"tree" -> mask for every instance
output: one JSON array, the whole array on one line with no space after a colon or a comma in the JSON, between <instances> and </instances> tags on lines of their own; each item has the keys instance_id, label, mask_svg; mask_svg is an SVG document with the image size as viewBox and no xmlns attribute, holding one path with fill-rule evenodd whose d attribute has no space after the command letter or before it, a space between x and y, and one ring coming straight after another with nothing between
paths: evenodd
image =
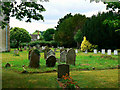
<instances>
[{"instance_id":1,"label":"tree","mask_svg":"<svg viewBox=\"0 0 120 90\"><path fill-rule=\"evenodd\" d=\"M96 15L94 15L86 21L85 25L84 25L82 30L81 30L84 36L86 36L87 40L88 40L93 44L94 44L98 45L100 49L104 48L106 49L110 49L108 48L112 49L116 49L119 48L119 44L118 43L120 39L118 38L120 37L118 33L114 31L119 28L112 26L107 25L109 24L103 24L104 20L107 18L111 19L112 18L116 16L117 14L110 11L111 12L102 13L98 13L98 15L94 16Z\"/></svg>"},{"instance_id":2,"label":"tree","mask_svg":"<svg viewBox=\"0 0 120 90\"><path fill-rule=\"evenodd\" d=\"M81 30L78 30L74 37L74 39L77 43L77 48L81 47L80 46L80 42L81 43L83 38L83 34L82 34Z\"/></svg>"},{"instance_id":3,"label":"tree","mask_svg":"<svg viewBox=\"0 0 120 90\"><path fill-rule=\"evenodd\" d=\"M70 17L64 20L64 22L63 20L61 24L59 24L59 28L58 29L55 33L55 41L59 43L58 44L61 46L70 47L75 47L76 45L76 43L74 39L74 36L79 29L83 29L82 28L86 20L86 17L84 15L76 14L72 17Z\"/></svg>"},{"instance_id":4,"label":"tree","mask_svg":"<svg viewBox=\"0 0 120 90\"><path fill-rule=\"evenodd\" d=\"M38 20L43 20L44 18L43 17L40 13L46 10L45 9L41 4L39 4L35 3L37 2L22 2L18 5L17 6L17 2L4 2L0 1L0 6L2 6L2 12L4 15L5 16L3 21L2 22L2 28L5 28L5 24L6 25L9 23L10 17L14 17L19 20L21 21L24 17L28 18L24 21L28 22L31 22L31 19Z\"/></svg>"},{"instance_id":5,"label":"tree","mask_svg":"<svg viewBox=\"0 0 120 90\"><path fill-rule=\"evenodd\" d=\"M45 40L45 41L49 41L53 40L53 36L55 31L54 28L51 28L47 29L45 32L44 30L43 36Z\"/></svg>"},{"instance_id":6,"label":"tree","mask_svg":"<svg viewBox=\"0 0 120 90\"><path fill-rule=\"evenodd\" d=\"M10 41L16 43L17 43L17 48L20 44L21 43L30 42L31 41L31 37L28 32L24 29L23 28L15 27L16 28L12 28L10 31Z\"/></svg>"}]
</instances>

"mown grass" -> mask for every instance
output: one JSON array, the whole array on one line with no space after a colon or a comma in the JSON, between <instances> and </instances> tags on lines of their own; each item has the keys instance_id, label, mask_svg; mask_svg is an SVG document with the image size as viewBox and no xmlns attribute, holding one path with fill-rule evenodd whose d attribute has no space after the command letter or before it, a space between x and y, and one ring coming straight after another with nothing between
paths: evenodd
<instances>
[{"instance_id":1,"label":"mown grass","mask_svg":"<svg viewBox=\"0 0 120 90\"><path fill-rule=\"evenodd\" d=\"M34 74L20 74L15 72L11 70L3 69L2 82L2 87L5 88L57 88L59 87L57 81L56 82L57 77L57 73L56 72L52 73L48 73ZM115 70L104 70L88 71L72 71L70 72L70 76L75 80L80 87L81 88L118 88L118 69L113 69Z\"/></svg>"},{"instance_id":2,"label":"mown grass","mask_svg":"<svg viewBox=\"0 0 120 90\"><path fill-rule=\"evenodd\" d=\"M20 52L20 56L14 56L14 51L12 50L11 52L3 53L2 54L2 68L12 70L18 72L24 71L23 70L22 66L25 65L26 70L30 72L42 72L52 70L57 70L57 66L58 64L56 61L56 66L54 67L46 67L46 62L44 58L44 53L42 52L43 53L39 53L41 54L40 61L40 67L36 69L29 68L28 52L27 50ZM90 53L86 54L82 52L78 52L80 53L77 53L76 59L76 63L75 61L76 65L75 66L71 65L70 64L70 69L87 69L92 70L93 67L95 67L95 69L104 69L113 68L117 68L118 62L118 56L114 56L112 55L110 56L116 59L108 58L101 58L101 55L103 54L96 54ZM12 66L9 68L5 68L5 65L7 62L11 64ZM60 58L60 53L58 52L60 51L56 52L56 58Z\"/></svg>"}]
</instances>

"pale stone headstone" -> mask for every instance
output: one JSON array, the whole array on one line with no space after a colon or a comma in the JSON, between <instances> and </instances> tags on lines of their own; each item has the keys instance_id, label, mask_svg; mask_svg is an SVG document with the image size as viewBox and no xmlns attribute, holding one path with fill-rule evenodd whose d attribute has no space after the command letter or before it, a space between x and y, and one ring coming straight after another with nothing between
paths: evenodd
<instances>
[{"instance_id":1,"label":"pale stone headstone","mask_svg":"<svg viewBox=\"0 0 120 90\"><path fill-rule=\"evenodd\" d=\"M27 46L24 46L24 50L28 49L27 48Z\"/></svg>"},{"instance_id":2,"label":"pale stone headstone","mask_svg":"<svg viewBox=\"0 0 120 90\"><path fill-rule=\"evenodd\" d=\"M118 51L116 50L114 50L114 55L118 55Z\"/></svg>"},{"instance_id":3,"label":"pale stone headstone","mask_svg":"<svg viewBox=\"0 0 120 90\"><path fill-rule=\"evenodd\" d=\"M55 57L55 52L54 52L51 50L50 49L47 53L47 57L51 56L49 55L54 55Z\"/></svg>"},{"instance_id":4,"label":"pale stone headstone","mask_svg":"<svg viewBox=\"0 0 120 90\"><path fill-rule=\"evenodd\" d=\"M63 74L65 76L67 73L69 77L69 65L65 64L60 64L62 65L58 65L58 80L62 79Z\"/></svg>"},{"instance_id":5,"label":"pale stone headstone","mask_svg":"<svg viewBox=\"0 0 120 90\"><path fill-rule=\"evenodd\" d=\"M111 50L109 48L107 51L108 56L109 55L111 55Z\"/></svg>"},{"instance_id":6,"label":"pale stone headstone","mask_svg":"<svg viewBox=\"0 0 120 90\"><path fill-rule=\"evenodd\" d=\"M41 65L39 65L40 61L40 54L39 54L34 50L33 49L30 55L30 60L29 67L33 68L37 68Z\"/></svg>"},{"instance_id":7,"label":"pale stone headstone","mask_svg":"<svg viewBox=\"0 0 120 90\"><path fill-rule=\"evenodd\" d=\"M78 53L78 50L76 48L75 52Z\"/></svg>"},{"instance_id":8,"label":"pale stone headstone","mask_svg":"<svg viewBox=\"0 0 120 90\"><path fill-rule=\"evenodd\" d=\"M66 52L65 50L61 52L60 55L60 62L66 62L66 58L67 50Z\"/></svg>"},{"instance_id":9,"label":"pale stone headstone","mask_svg":"<svg viewBox=\"0 0 120 90\"><path fill-rule=\"evenodd\" d=\"M14 54L15 56L19 56L19 50L14 50Z\"/></svg>"},{"instance_id":10,"label":"pale stone headstone","mask_svg":"<svg viewBox=\"0 0 120 90\"><path fill-rule=\"evenodd\" d=\"M52 55L48 57L47 56L46 62L46 66L49 67L54 67L56 63L56 57Z\"/></svg>"},{"instance_id":11,"label":"pale stone headstone","mask_svg":"<svg viewBox=\"0 0 120 90\"><path fill-rule=\"evenodd\" d=\"M97 49L94 49L94 54L97 54Z\"/></svg>"},{"instance_id":12,"label":"pale stone headstone","mask_svg":"<svg viewBox=\"0 0 120 90\"><path fill-rule=\"evenodd\" d=\"M66 64L76 65L75 64L76 58L76 54L74 49L69 49L66 56Z\"/></svg>"},{"instance_id":13,"label":"pale stone headstone","mask_svg":"<svg viewBox=\"0 0 120 90\"><path fill-rule=\"evenodd\" d=\"M102 49L101 53L102 51L102 54L105 54L105 49Z\"/></svg>"},{"instance_id":14,"label":"pale stone headstone","mask_svg":"<svg viewBox=\"0 0 120 90\"><path fill-rule=\"evenodd\" d=\"M61 49L62 49L62 47L58 47Z\"/></svg>"},{"instance_id":15,"label":"pale stone headstone","mask_svg":"<svg viewBox=\"0 0 120 90\"><path fill-rule=\"evenodd\" d=\"M88 53L87 49L86 51L85 49L85 53Z\"/></svg>"}]
</instances>

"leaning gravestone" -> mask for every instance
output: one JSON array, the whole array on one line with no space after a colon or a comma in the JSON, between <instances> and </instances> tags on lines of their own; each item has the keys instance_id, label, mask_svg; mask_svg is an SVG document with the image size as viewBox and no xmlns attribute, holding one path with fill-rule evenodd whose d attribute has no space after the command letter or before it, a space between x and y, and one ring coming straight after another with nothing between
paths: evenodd
<instances>
[{"instance_id":1,"label":"leaning gravestone","mask_svg":"<svg viewBox=\"0 0 120 90\"><path fill-rule=\"evenodd\" d=\"M64 77L67 73L69 77L69 65L65 64L60 64L62 65L58 65L58 80L60 80L64 74Z\"/></svg>"},{"instance_id":2,"label":"leaning gravestone","mask_svg":"<svg viewBox=\"0 0 120 90\"><path fill-rule=\"evenodd\" d=\"M66 62L66 57L67 51L65 50L61 52L60 55L60 62Z\"/></svg>"},{"instance_id":3,"label":"leaning gravestone","mask_svg":"<svg viewBox=\"0 0 120 90\"><path fill-rule=\"evenodd\" d=\"M28 56L28 60L30 60L30 57L32 50L33 49L29 50Z\"/></svg>"},{"instance_id":4,"label":"leaning gravestone","mask_svg":"<svg viewBox=\"0 0 120 90\"><path fill-rule=\"evenodd\" d=\"M108 56L109 55L111 55L111 50L109 48L107 51Z\"/></svg>"},{"instance_id":5,"label":"leaning gravestone","mask_svg":"<svg viewBox=\"0 0 120 90\"><path fill-rule=\"evenodd\" d=\"M97 54L97 49L94 49L94 54Z\"/></svg>"},{"instance_id":6,"label":"leaning gravestone","mask_svg":"<svg viewBox=\"0 0 120 90\"><path fill-rule=\"evenodd\" d=\"M102 49L102 54L105 54L105 49Z\"/></svg>"},{"instance_id":7,"label":"leaning gravestone","mask_svg":"<svg viewBox=\"0 0 120 90\"><path fill-rule=\"evenodd\" d=\"M55 52L54 52L51 50L50 49L47 53L47 57L51 56L49 55L54 55L55 57Z\"/></svg>"},{"instance_id":8,"label":"leaning gravestone","mask_svg":"<svg viewBox=\"0 0 120 90\"><path fill-rule=\"evenodd\" d=\"M116 50L114 50L114 55L118 55L118 51Z\"/></svg>"},{"instance_id":9,"label":"leaning gravestone","mask_svg":"<svg viewBox=\"0 0 120 90\"><path fill-rule=\"evenodd\" d=\"M54 67L56 63L56 57L52 55L48 57L47 56L46 62L46 66L49 67Z\"/></svg>"},{"instance_id":10,"label":"leaning gravestone","mask_svg":"<svg viewBox=\"0 0 120 90\"><path fill-rule=\"evenodd\" d=\"M68 64L75 65L76 55L75 50L73 49L69 49L66 56L66 64Z\"/></svg>"},{"instance_id":11,"label":"leaning gravestone","mask_svg":"<svg viewBox=\"0 0 120 90\"><path fill-rule=\"evenodd\" d=\"M36 48L34 51L33 49L30 55L30 62L29 67L33 68L37 68L41 65L39 65L40 59L40 54L38 50Z\"/></svg>"}]
</instances>

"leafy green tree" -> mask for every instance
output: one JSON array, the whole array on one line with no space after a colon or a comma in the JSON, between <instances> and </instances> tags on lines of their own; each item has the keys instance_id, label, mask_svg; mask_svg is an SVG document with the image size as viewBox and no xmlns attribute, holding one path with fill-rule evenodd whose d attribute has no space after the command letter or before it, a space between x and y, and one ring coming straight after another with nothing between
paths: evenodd
<instances>
[{"instance_id":1,"label":"leafy green tree","mask_svg":"<svg viewBox=\"0 0 120 90\"><path fill-rule=\"evenodd\" d=\"M117 14L112 12L108 12L104 13L105 12L101 13L100 13L97 15L96 16L94 15L90 18L88 19L84 25L83 29L81 30L84 36L86 36L87 40L88 40L93 44L94 44L98 45L101 50L103 48L108 49L110 48L113 49L119 48L119 44L118 43L120 39L119 38L120 36L119 35L115 30L119 28L112 26L107 25L109 24L103 24L104 20L106 20L106 18L111 18L109 19L113 18L114 15L114 18Z\"/></svg>"},{"instance_id":2,"label":"leafy green tree","mask_svg":"<svg viewBox=\"0 0 120 90\"><path fill-rule=\"evenodd\" d=\"M17 47L18 45L19 47L20 43L30 42L31 41L31 37L29 33L24 29L23 28L15 27L16 28L12 28L10 31L10 41L12 42L16 42L17 43Z\"/></svg>"},{"instance_id":3,"label":"leafy green tree","mask_svg":"<svg viewBox=\"0 0 120 90\"><path fill-rule=\"evenodd\" d=\"M80 42L81 43L83 38L83 34L82 34L81 30L78 30L74 37L74 39L77 43L77 48L81 47L80 46Z\"/></svg>"},{"instance_id":4,"label":"leafy green tree","mask_svg":"<svg viewBox=\"0 0 120 90\"><path fill-rule=\"evenodd\" d=\"M51 28L47 29L47 30L43 32L43 36L45 41L49 41L53 40L53 37L55 30L54 28Z\"/></svg>"},{"instance_id":5,"label":"leafy green tree","mask_svg":"<svg viewBox=\"0 0 120 90\"><path fill-rule=\"evenodd\" d=\"M25 22L26 21L27 22L31 22L31 19L38 20L43 20L44 19L42 15L40 13L46 10L45 9L41 4L39 4L35 3L37 2L22 2L18 5L17 6L17 2L1 2L0 0L0 6L2 6L2 12L4 15L5 16L3 21L2 22L2 28L5 28L5 25L9 23L10 17L14 17L19 20L22 21L20 20L24 19L25 16L26 18Z\"/></svg>"},{"instance_id":6,"label":"leafy green tree","mask_svg":"<svg viewBox=\"0 0 120 90\"><path fill-rule=\"evenodd\" d=\"M82 28L86 20L86 17L84 15L76 14L72 17L70 17L68 18L63 21L62 22L59 26L58 30L55 32L55 41L59 43L58 44L61 46L70 47L75 47L76 45L76 43L74 39L74 36L78 30Z\"/></svg>"}]
</instances>

